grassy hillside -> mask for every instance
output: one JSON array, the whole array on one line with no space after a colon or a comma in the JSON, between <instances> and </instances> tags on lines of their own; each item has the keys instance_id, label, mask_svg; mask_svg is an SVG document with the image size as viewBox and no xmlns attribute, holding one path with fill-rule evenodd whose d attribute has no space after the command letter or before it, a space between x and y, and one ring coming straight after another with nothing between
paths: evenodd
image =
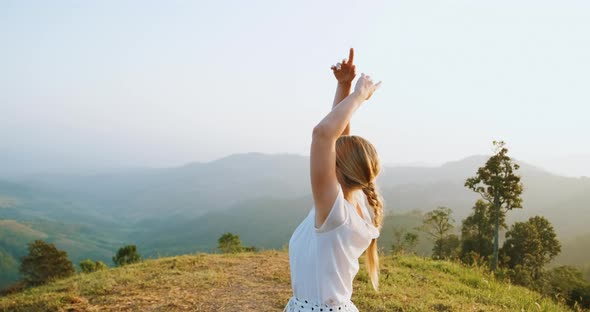
<instances>
[{"instance_id":1,"label":"grassy hillside","mask_svg":"<svg viewBox=\"0 0 590 312\"><path fill-rule=\"evenodd\" d=\"M59 249L67 251L69 259L76 265L84 259L90 258L111 264L111 257L115 254L117 246L125 244L113 238L110 229L89 225L64 223L45 220L19 221L11 220L4 220L0 219L0 288L10 285L20 278L18 271L20 264L20 257L28 253L27 244L39 239L55 244Z\"/></svg>"},{"instance_id":2,"label":"grassy hillside","mask_svg":"<svg viewBox=\"0 0 590 312\"><path fill-rule=\"evenodd\" d=\"M234 255L206 254L187 255L146 261L136 265L77 276L19 294L0 298L0 311L219 311L281 311L291 294L288 255L286 251L267 250L257 253L243 253ZM382 258L381 275L381 293L375 293L369 285L363 262L355 283L353 300L361 311L571 311L526 289L498 281L483 271L448 262L429 260L411 256L393 258L389 256Z\"/></svg>"}]
</instances>

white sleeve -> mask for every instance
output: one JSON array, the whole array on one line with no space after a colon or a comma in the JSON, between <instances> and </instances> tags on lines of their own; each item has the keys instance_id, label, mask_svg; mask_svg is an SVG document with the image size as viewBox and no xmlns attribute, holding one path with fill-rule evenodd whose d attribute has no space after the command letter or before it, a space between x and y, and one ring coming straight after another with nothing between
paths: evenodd
<instances>
[{"instance_id":1,"label":"white sleeve","mask_svg":"<svg viewBox=\"0 0 590 312\"><path fill-rule=\"evenodd\" d=\"M341 225L344 224L347 218L347 211L344 200L343 192L340 184L338 187L339 189L333 205L330 211L328 216L322 225L318 228L316 228L316 232L320 233L323 232L327 232L331 230L336 228Z\"/></svg>"}]
</instances>

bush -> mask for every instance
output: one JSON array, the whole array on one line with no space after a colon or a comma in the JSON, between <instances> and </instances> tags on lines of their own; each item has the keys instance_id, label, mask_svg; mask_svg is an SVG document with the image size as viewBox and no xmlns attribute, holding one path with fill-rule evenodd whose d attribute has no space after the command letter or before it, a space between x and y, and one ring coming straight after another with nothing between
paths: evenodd
<instances>
[{"instance_id":1,"label":"bush","mask_svg":"<svg viewBox=\"0 0 590 312\"><path fill-rule=\"evenodd\" d=\"M584 278L580 269L570 266L560 266L549 270L546 274L546 278L548 286L546 293L547 293L556 297L560 297L565 298L567 304L573 307L577 304L579 306L585 308L590 308L590 284Z\"/></svg>"},{"instance_id":2,"label":"bush","mask_svg":"<svg viewBox=\"0 0 590 312\"><path fill-rule=\"evenodd\" d=\"M532 273L529 267L518 264L513 268L507 270L508 274L510 278L513 283L519 285L529 288L533 289L537 289L537 284L538 280L532 278Z\"/></svg>"},{"instance_id":3,"label":"bush","mask_svg":"<svg viewBox=\"0 0 590 312\"><path fill-rule=\"evenodd\" d=\"M73 275L75 271L73 264L68 258L67 253L59 250L52 244L47 243L41 240L37 240L28 244L29 254L21 258L20 272L24 275L25 282L29 285L38 285L43 284L55 279L64 278Z\"/></svg>"},{"instance_id":4,"label":"bush","mask_svg":"<svg viewBox=\"0 0 590 312\"><path fill-rule=\"evenodd\" d=\"M141 261L141 257L139 253L138 254L137 249L135 245L126 245L128 246L121 247L118 251L116 255L112 258L115 265L118 266L123 266L129 264L136 263Z\"/></svg>"},{"instance_id":5,"label":"bush","mask_svg":"<svg viewBox=\"0 0 590 312\"><path fill-rule=\"evenodd\" d=\"M244 248L240 239L239 236L229 232L223 234L222 235L218 240L218 249L220 249L222 253L235 253L243 251Z\"/></svg>"},{"instance_id":6,"label":"bush","mask_svg":"<svg viewBox=\"0 0 590 312\"><path fill-rule=\"evenodd\" d=\"M571 301L569 302L573 306L577 302L579 306L586 309L590 309L590 284L588 284L584 286L577 286L573 288L571 292L569 297Z\"/></svg>"},{"instance_id":7,"label":"bush","mask_svg":"<svg viewBox=\"0 0 590 312\"><path fill-rule=\"evenodd\" d=\"M107 268L106 264L103 263L105 262L99 261L93 261L89 259L88 259L81 261L79 264L80 268L83 273L89 273L105 269Z\"/></svg>"},{"instance_id":8,"label":"bush","mask_svg":"<svg viewBox=\"0 0 590 312\"><path fill-rule=\"evenodd\" d=\"M108 267L104 262L97 260L95 263L95 271L99 271L101 270L108 269Z\"/></svg>"}]
</instances>

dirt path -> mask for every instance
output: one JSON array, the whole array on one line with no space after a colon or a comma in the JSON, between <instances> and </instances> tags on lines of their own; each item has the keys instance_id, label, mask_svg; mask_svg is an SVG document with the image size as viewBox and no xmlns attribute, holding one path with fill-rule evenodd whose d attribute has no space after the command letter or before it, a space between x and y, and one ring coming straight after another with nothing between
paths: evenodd
<instances>
[{"instance_id":1,"label":"dirt path","mask_svg":"<svg viewBox=\"0 0 590 312\"><path fill-rule=\"evenodd\" d=\"M213 312L218 311L254 311L258 312L271 311L282 311L292 293L290 281L288 256L284 254L274 254L269 258L268 251L261 253L247 253L236 255L219 255L203 257L203 262L179 259L159 264L158 268L140 271L144 276L137 276L139 283L119 284L108 294L99 296L83 297L77 302L73 302L63 310L68 312L81 311L164 311L168 312L193 311Z\"/></svg>"}]
</instances>

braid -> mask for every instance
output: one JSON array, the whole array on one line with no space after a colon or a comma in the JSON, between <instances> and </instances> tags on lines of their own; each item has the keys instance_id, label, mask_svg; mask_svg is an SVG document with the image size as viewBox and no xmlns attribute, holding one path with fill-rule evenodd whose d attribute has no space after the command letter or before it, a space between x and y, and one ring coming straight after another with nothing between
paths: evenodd
<instances>
[{"instance_id":1,"label":"braid","mask_svg":"<svg viewBox=\"0 0 590 312\"><path fill-rule=\"evenodd\" d=\"M383 204L381 200L373 182L371 182L366 186L362 190L366 197L369 204L373 209L374 218L373 219L374 224L377 228L381 229L383 217Z\"/></svg>"},{"instance_id":2,"label":"braid","mask_svg":"<svg viewBox=\"0 0 590 312\"><path fill-rule=\"evenodd\" d=\"M374 213L373 221L374 225L380 230L382 225L383 215L383 204L381 200L373 182L370 182L369 184L362 188L362 190L366 197L369 204L373 209L373 215ZM366 253L369 275L374 289L378 291L378 275L379 259L377 249L377 244L376 239L372 239Z\"/></svg>"}]
</instances>

